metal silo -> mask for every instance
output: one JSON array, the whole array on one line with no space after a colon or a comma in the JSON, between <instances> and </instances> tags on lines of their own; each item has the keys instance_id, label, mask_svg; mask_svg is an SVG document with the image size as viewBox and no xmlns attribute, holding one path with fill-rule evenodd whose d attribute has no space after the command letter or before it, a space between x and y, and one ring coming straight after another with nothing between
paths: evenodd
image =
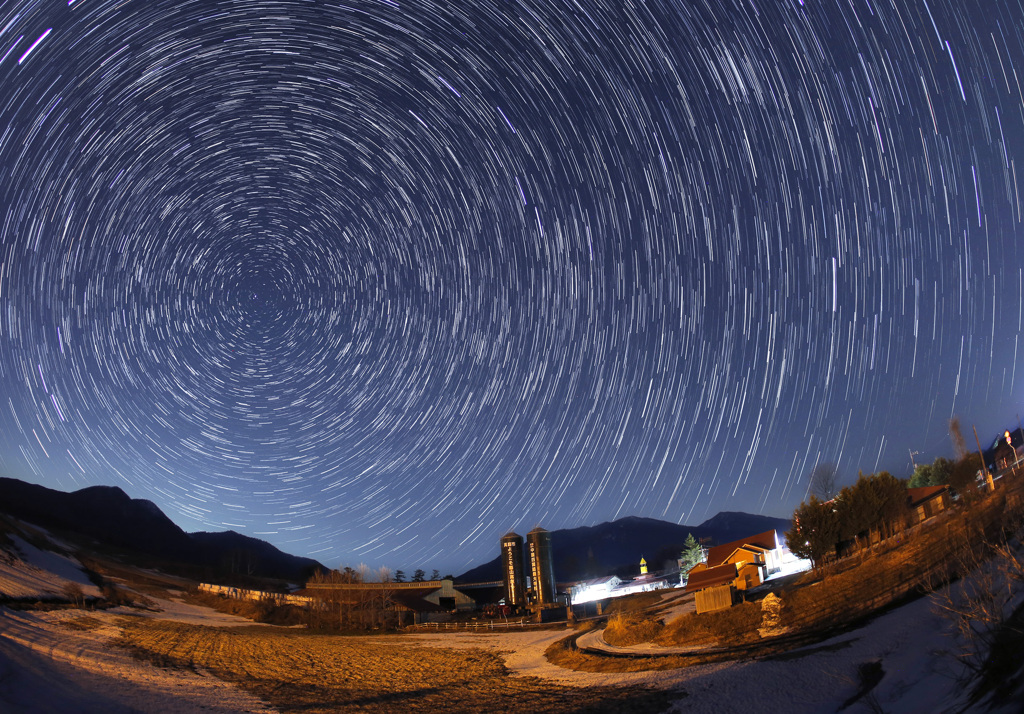
<instances>
[{"instance_id":1,"label":"metal silo","mask_svg":"<svg viewBox=\"0 0 1024 714\"><path fill-rule=\"evenodd\" d=\"M523 607L526 603L523 572L523 538L514 532L510 532L501 539L502 563L504 571L505 591L505 603L512 607Z\"/></svg>"},{"instance_id":2,"label":"metal silo","mask_svg":"<svg viewBox=\"0 0 1024 714\"><path fill-rule=\"evenodd\" d=\"M538 526L527 534L527 555L536 605L554 604L555 600L555 580L554 576L550 532Z\"/></svg>"}]
</instances>

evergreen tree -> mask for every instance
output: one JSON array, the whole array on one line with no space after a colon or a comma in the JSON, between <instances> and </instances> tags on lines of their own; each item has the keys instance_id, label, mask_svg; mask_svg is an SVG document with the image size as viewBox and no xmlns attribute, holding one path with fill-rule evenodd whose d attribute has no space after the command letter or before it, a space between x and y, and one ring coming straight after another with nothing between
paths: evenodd
<instances>
[{"instance_id":1,"label":"evergreen tree","mask_svg":"<svg viewBox=\"0 0 1024 714\"><path fill-rule=\"evenodd\" d=\"M877 512L877 505L873 498L873 492L869 485L869 476L859 473L857 483L842 489L834 504L838 528L838 540L851 540L862 536L866 538L870 530L874 525Z\"/></svg>"},{"instance_id":2,"label":"evergreen tree","mask_svg":"<svg viewBox=\"0 0 1024 714\"><path fill-rule=\"evenodd\" d=\"M815 568L820 568L834 556L840 533L838 513L833 503L819 501L816 496L812 495L809 502L801 504L794 514L793 525L785 535L789 550L799 557L811 560Z\"/></svg>"},{"instance_id":3,"label":"evergreen tree","mask_svg":"<svg viewBox=\"0 0 1024 714\"><path fill-rule=\"evenodd\" d=\"M403 570L397 570L394 575L394 582L401 583L405 582L406 578L405 574Z\"/></svg>"},{"instance_id":4,"label":"evergreen tree","mask_svg":"<svg viewBox=\"0 0 1024 714\"><path fill-rule=\"evenodd\" d=\"M705 562L706 558L706 553L691 533L689 533L684 543L684 548L681 554L681 572L686 573L699 563Z\"/></svg>"},{"instance_id":5,"label":"evergreen tree","mask_svg":"<svg viewBox=\"0 0 1024 714\"><path fill-rule=\"evenodd\" d=\"M412 579L412 582L423 582L425 579L425 574L424 570L420 569L415 569Z\"/></svg>"},{"instance_id":6,"label":"evergreen tree","mask_svg":"<svg viewBox=\"0 0 1024 714\"><path fill-rule=\"evenodd\" d=\"M838 520L839 540L850 540L861 537L867 538L873 529L887 537L903 522L907 505L906 482L896 478L887 472L883 471L876 474L868 475L860 474L856 483L852 486L844 488L835 501L835 512Z\"/></svg>"},{"instance_id":7,"label":"evergreen tree","mask_svg":"<svg viewBox=\"0 0 1024 714\"><path fill-rule=\"evenodd\" d=\"M910 480L908 487L912 488L942 485L948 484L954 463L948 459L940 456L936 458L932 464L920 464L915 470Z\"/></svg>"},{"instance_id":8,"label":"evergreen tree","mask_svg":"<svg viewBox=\"0 0 1024 714\"><path fill-rule=\"evenodd\" d=\"M893 476L889 472L881 471L870 478L870 483L873 494L873 500L877 505L877 515L874 526L879 528L885 536L889 536L901 529L905 523L907 504L906 482Z\"/></svg>"},{"instance_id":9,"label":"evergreen tree","mask_svg":"<svg viewBox=\"0 0 1024 714\"><path fill-rule=\"evenodd\" d=\"M951 460L941 456L936 458L932 465L932 473L929 485L931 486L944 485L948 484L954 464Z\"/></svg>"}]
</instances>

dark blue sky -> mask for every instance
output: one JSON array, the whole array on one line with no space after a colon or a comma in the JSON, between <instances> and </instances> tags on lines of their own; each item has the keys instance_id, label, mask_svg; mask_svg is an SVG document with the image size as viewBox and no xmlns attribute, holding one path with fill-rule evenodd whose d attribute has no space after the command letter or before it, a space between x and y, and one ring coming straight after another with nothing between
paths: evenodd
<instances>
[{"instance_id":1,"label":"dark blue sky","mask_svg":"<svg viewBox=\"0 0 1024 714\"><path fill-rule=\"evenodd\" d=\"M38 0L5 4L0 23L0 387L0 466L4 474L66 490L107 483L152 500L187 530L237 530L333 565L459 570L497 555L499 536L511 529L562 528L638 514L695 525L723 509L790 516L816 462L838 462L845 479L884 468L907 477L911 449L924 461L951 452L945 426L954 413L986 441L1018 421L1024 378L1018 371L1024 295L1021 184L1024 180L1024 9L1018 1L846 0L775 2L400 2Z\"/></svg>"}]
</instances>

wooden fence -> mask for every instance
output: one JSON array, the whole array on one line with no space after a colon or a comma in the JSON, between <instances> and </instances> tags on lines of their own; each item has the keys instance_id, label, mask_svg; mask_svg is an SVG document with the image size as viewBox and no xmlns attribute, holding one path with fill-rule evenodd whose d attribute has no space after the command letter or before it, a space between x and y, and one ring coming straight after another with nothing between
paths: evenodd
<instances>
[{"instance_id":1,"label":"wooden fence","mask_svg":"<svg viewBox=\"0 0 1024 714\"><path fill-rule=\"evenodd\" d=\"M211 593L234 599L254 601L270 601L278 605L294 605L306 608L312 601L311 597L280 593L254 590L204 583L199 583L198 591Z\"/></svg>"},{"instance_id":2,"label":"wooden fence","mask_svg":"<svg viewBox=\"0 0 1024 714\"><path fill-rule=\"evenodd\" d=\"M460 622L429 622L421 623L408 627L409 630L427 629L432 630L462 630L466 631L528 629L548 629L554 624L565 624L560 622L546 623L529 622L524 620L517 621Z\"/></svg>"}]
</instances>

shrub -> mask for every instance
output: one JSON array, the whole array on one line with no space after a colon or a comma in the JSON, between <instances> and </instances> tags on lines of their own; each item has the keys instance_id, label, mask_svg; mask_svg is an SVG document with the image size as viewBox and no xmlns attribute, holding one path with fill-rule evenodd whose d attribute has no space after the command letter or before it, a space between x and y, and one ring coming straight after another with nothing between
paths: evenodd
<instances>
[{"instance_id":1,"label":"shrub","mask_svg":"<svg viewBox=\"0 0 1024 714\"><path fill-rule=\"evenodd\" d=\"M68 601L76 607L82 607L84 604L84 592L81 586L77 583L69 581L64 584L62 588L62 594Z\"/></svg>"},{"instance_id":2,"label":"shrub","mask_svg":"<svg viewBox=\"0 0 1024 714\"><path fill-rule=\"evenodd\" d=\"M761 623L761 608L759 602L745 602L731 608L707 613L698 614L694 612L684 614L668 623L662 636L657 639L659 644L671 646L704 645L711 646L715 645L726 646L746 643L760 639L758 629Z\"/></svg>"},{"instance_id":3,"label":"shrub","mask_svg":"<svg viewBox=\"0 0 1024 714\"><path fill-rule=\"evenodd\" d=\"M131 606L135 603L132 595L115 584L108 581L102 585L101 590L103 599L111 606Z\"/></svg>"},{"instance_id":4,"label":"shrub","mask_svg":"<svg viewBox=\"0 0 1024 714\"><path fill-rule=\"evenodd\" d=\"M655 618L638 613L617 613L609 618L608 624L604 632L605 641L615 646L630 646L654 640L663 630L663 624Z\"/></svg>"}]
</instances>

